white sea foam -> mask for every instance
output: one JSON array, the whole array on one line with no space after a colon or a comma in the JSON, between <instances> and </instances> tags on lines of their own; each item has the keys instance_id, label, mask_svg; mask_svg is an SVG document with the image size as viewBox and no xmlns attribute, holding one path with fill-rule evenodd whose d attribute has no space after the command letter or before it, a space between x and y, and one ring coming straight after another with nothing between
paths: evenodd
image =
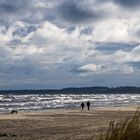
<instances>
[{"instance_id":1,"label":"white sea foam","mask_svg":"<svg viewBox=\"0 0 140 140\"><path fill-rule=\"evenodd\" d=\"M91 102L91 106L95 107L110 106L116 106L134 104L140 104L140 94L37 94L23 95L19 95L8 94L4 95L0 95L0 112L6 112L11 110L14 109L23 110L21 111L43 110L53 109L62 108L79 108L81 102L85 102L89 101Z\"/></svg>"}]
</instances>

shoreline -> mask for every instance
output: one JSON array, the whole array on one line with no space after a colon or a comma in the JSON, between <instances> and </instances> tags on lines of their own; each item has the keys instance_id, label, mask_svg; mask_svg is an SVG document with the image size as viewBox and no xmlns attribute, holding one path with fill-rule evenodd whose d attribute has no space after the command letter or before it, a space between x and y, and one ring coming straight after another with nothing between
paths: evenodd
<instances>
[{"instance_id":1,"label":"shoreline","mask_svg":"<svg viewBox=\"0 0 140 140\"><path fill-rule=\"evenodd\" d=\"M132 105L130 106L122 106L120 111L120 107L112 107L96 108L92 108L88 111L87 109L83 110L79 109L63 109L51 110L44 112L39 111L33 112L20 112L17 114L0 114L0 138L2 140L28 140L26 139L33 140L46 140L44 139L51 140L89 140L92 136L92 140L98 140L98 137L100 133L106 131L109 125L110 121L121 121L125 119L134 115L134 113L139 105ZM7 134L7 136L2 136L1 134Z\"/></svg>"},{"instance_id":2,"label":"shoreline","mask_svg":"<svg viewBox=\"0 0 140 140\"><path fill-rule=\"evenodd\" d=\"M136 111L139 107L140 109L140 104L130 104L128 105L111 106L107 105L109 106L97 106L99 107L95 106L97 107L91 106L91 110L106 110L110 111L108 110L113 111L120 111L118 110L127 111ZM76 108L58 108L54 109L53 108L51 109L50 109L46 110L48 109L44 110L18 110L19 112L24 113L33 113L40 112L45 113L55 111L61 110L59 111L64 110L64 111L69 110L81 110L80 104L78 109L78 107ZM10 111L8 112L0 112L0 116L2 114L11 114ZM87 110L86 106L84 109L85 110ZM15 110L17 109L12 109Z\"/></svg>"}]
</instances>

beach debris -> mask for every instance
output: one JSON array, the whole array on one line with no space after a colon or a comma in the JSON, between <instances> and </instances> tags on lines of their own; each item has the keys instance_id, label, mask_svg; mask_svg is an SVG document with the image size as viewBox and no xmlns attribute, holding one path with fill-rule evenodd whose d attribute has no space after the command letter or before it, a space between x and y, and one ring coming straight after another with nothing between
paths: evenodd
<instances>
[{"instance_id":1,"label":"beach debris","mask_svg":"<svg viewBox=\"0 0 140 140\"><path fill-rule=\"evenodd\" d=\"M12 134L4 133L0 133L0 137L15 137L16 135L17 134Z\"/></svg>"},{"instance_id":2,"label":"beach debris","mask_svg":"<svg viewBox=\"0 0 140 140\"><path fill-rule=\"evenodd\" d=\"M12 109L11 114L18 114L18 111L17 110L13 110Z\"/></svg>"},{"instance_id":3,"label":"beach debris","mask_svg":"<svg viewBox=\"0 0 140 140\"><path fill-rule=\"evenodd\" d=\"M0 134L0 137L9 137L10 135L6 133L2 133L4 134Z\"/></svg>"}]
</instances>

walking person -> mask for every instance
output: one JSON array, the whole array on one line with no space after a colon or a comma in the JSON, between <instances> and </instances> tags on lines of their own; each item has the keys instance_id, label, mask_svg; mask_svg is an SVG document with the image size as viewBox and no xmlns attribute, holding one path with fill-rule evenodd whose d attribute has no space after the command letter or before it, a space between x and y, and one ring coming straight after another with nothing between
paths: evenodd
<instances>
[{"instance_id":1,"label":"walking person","mask_svg":"<svg viewBox=\"0 0 140 140\"><path fill-rule=\"evenodd\" d=\"M84 109L85 105L82 101L81 105L82 111Z\"/></svg>"},{"instance_id":2,"label":"walking person","mask_svg":"<svg viewBox=\"0 0 140 140\"><path fill-rule=\"evenodd\" d=\"M89 111L90 109L90 102L88 100L87 105Z\"/></svg>"}]
</instances>

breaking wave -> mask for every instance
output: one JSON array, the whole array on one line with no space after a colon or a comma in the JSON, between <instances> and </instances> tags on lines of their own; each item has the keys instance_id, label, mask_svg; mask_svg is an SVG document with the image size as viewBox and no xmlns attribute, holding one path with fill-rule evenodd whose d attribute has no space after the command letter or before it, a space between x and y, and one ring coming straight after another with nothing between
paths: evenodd
<instances>
[{"instance_id":1,"label":"breaking wave","mask_svg":"<svg viewBox=\"0 0 140 140\"><path fill-rule=\"evenodd\" d=\"M13 110L11 109L15 109L23 111L36 111L40 110L44 111L52 109L65 108L65 109L70 108L79 108L82 101L83 102L90 101L92 107L114 106L128 105L131 104L140 104L140 95L138 94L32 94L24 95L6 94L1 94L0 97L0 112L7 112Z\"/></svg>"}]
</instances>

